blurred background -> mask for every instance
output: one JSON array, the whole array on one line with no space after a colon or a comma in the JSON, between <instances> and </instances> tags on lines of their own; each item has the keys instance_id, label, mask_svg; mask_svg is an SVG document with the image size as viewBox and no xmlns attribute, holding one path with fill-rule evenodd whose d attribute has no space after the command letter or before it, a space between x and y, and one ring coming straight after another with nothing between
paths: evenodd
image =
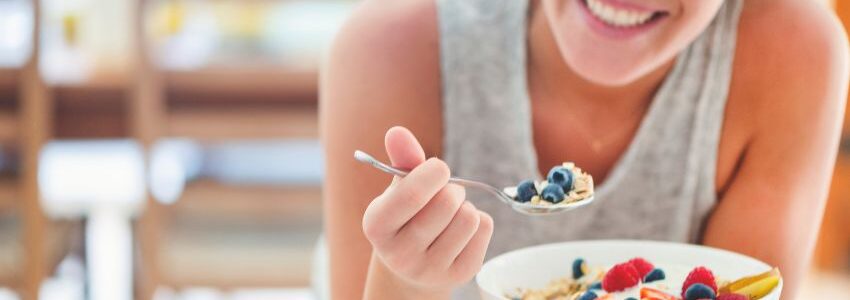
<instances>
[{"instance_id":1,"label":"blurred background","mask_svg":"<svg viewBox=\"0 0 850 300\"><path fill-rule=\"evenodd\" d=\"M85 299L108 300L141 299L314 299L308 287L313 248L321 229L322 156L317 134L317 74L323 53L357 0L0 0L0 299ZM807 280L803 299L846 299L850 289L850 134L840 153L814 268ZM824 1L836 9L845 21L850 21L850 0Z\"/></svg>"}]
</instances>

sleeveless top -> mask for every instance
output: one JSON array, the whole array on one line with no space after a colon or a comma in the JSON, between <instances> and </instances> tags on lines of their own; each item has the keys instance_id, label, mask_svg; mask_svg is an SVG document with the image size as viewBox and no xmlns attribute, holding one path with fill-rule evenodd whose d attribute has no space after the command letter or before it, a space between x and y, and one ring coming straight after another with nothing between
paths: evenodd
<instances>
[{"instance_id":1,"label":"sleeveless top","mask_svg":"<svg viewBox=\"0 0 850 300\"><path fill-rule=\"evenodd\" d=\"M550 216L532 217L520 214L483 192L467 189L467 199L494 218L495 229L487 255L487 259L511 250L539 244L592 239L639 239L695 243L699 241L705 220L716 204L715 175L719 139L731 76L738 22L743 0L726 0L713 21L700 36L678 55L673 68L658 90L629 146L613 167L605 181L596 187L594 203L577 210ZM528 0L436 0L439 27L443 118L443 159L450 165L453 175L479 180L497 186L512 186L525 179L544 179L539 173L533 137L526 68ZM324 242L320 240L314 267L313 285L319 299L326 299L328 288L327 255ZM455 293L454 299L479 299L474 280Z\"/></svg>"},{"instance_id":2,"label":"sleeveless top","mask_svg":"<svg viewBox=\"0 0 850 300\"><path fill-rule=\"evenodd\" d=\"M743 0L727 0L706 30L677 57L675 65L657 92L632 141L602 184L596 188L594 203L578 210L544 217L531 217L520 214L485 193L468 189L468 199L480 209L492 215L495 225L494 234L487 254L488 258L518 248L554 242L597 239L640 239L694 243L699 241L704 222L716 204L715 175L719 139L731 76L738 22ZM533 137L529 94L527 88L526 63L528 0L436 0L440 39L444 134L443 157L451 168L453 175L480 180L496 186L512 186L524 179L540 179ZM477 299L476 284L472 283L458 293L456 299Z\"/></svg>"}]
</instances>

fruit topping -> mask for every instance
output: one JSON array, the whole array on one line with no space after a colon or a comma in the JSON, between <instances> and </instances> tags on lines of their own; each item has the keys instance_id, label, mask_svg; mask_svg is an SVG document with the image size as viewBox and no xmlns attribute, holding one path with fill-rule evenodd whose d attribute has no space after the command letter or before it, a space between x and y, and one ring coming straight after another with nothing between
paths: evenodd
<instances>
[{"instance_id":1,"label":"fruit topping","mask_svg":"<svg viewBox=\"0 0 850 300\"><path fill-rule=\"evenodd\" d=\"M538 194L537 190L533 181L529 180L522 181L517 187L517 193L516 200L520 202L527 202L531 201L532 197L537 196Z\"/></svg>"},{"instance_id":2,"label":"fruit topping","mask_svg":"<svg viewBox=\"0 0 850 300\"><path fill-rule=\"evenodd\" d=\"M633 265L638 272L638 277L643 278L654 269L654 265L642 258L634 258L628 262Z\"/></svg>"},{"instance_id":3,"label":"fruit topping","mask_svg":"<svg viewBox=\"0 0 850 300\"><path fill-rule=\"evenodd\" d=\"M573 188L574 175L572 171L562 166L558 166L551 169L547 176L547 180L550 184L554 184L560 186L564 192L570 192Z\"/></svg>"},{"instance_id":4,"label":"fruit topping","mask_svg":"<svg viewBox=\"0 0 850 300\"><path fill-rule=\"evenodd\" d=\"M688 287L683 296L684 300L692 300L709 299L713 300L716 299L716 292L710 287L704 284L700 283L694 283Z\"/></svg>"},{"instance_id":5,"label":"fruit topping","mask_svg":"<svg viewBox=\"0 0 850 300\"><path fill-rule=\"evenodd\" d=\"M660 290L647 287L643 287L640 291L640 296L642 300L647 300L645 299L654 300L679 300L676 296L668 294Z\"/></svg>"},{"instance_id":6,"label":"fruit topping","mask_svg":"<svg viewBox=\"0 0 850 300\"><path fill-rule=\"evenodd\" d=\"M573 279L578 279L584 276L587 272L588 268L586 263L584 259L580 258L578 258L573 261L572 266L572 275Z\"/></svg>"},{"instance_id":7,"label":"fruit topping","mask_svg":"<svg viewBox=\"0 0 850 300\"><path fill-rule=\"evenodd\" d=\"M666 277L664 271L658 268L655 268L647 274L645 276L643 279L643 282L647 283L656 282L654 281L664 280Z\"/></svg>"},{"instance_id":8,"label":"fruit topping","mask_svg":"<svg viewBox=\"0 0 850 300\"><path fill-rule=\"evenodd\" d=\"M541 194L542 199L555 204L562 202L565 198L565 193L561 186L554 184L548 184L543 190Z\"/></svg>"},{"instance_id":9,"label":"fruit topping","mask_svg":"<svg viewBox=\"0 0 850 300\"><path fill-rule=\"evenodd\" d=\"M635 286L639 284L640 278L637 271L631 263L626 263L618 264L611 268L605 275L602 282L603 289L608 292L618 292Z\"/></svg>"},{"instance_id":10,"label":"fruit topping","mask_svg":"<svg viewBox=\"0 0 850 300\"><path fill-rule=\"evenodd\" d=\"M593 292L590 291L586 292L576 299L577 300L593 300L598 298L598 296Z\"/></svg>"},{"instance_id":11,"label":"fruit topping","mask_svg":"<svg viewBox=\"0 0 850 300\"><path fill-rule=\"evenodd\" d=\"M736 294L732 293L733 294L723 294L717 297L716 300L750 300L748 297L740 294Z\"/></svg>"},{"instance_id":12,"label":"fruit topping","mask_svg":"<svg viewBox=\"0 0 850 300\"><path fill-rule=\"evenodd\" d=\"M717 287L715 278L713 274L710 270L706 268L701 266L693 269L687 276L683 284L682 289L682 298L686 298L685 295L687 291L692 285L697 284L702 284L710 288L712 292L716 295L717 293ZM698 297L693 299L699 299Z\"/></svg>"}]
</instances>

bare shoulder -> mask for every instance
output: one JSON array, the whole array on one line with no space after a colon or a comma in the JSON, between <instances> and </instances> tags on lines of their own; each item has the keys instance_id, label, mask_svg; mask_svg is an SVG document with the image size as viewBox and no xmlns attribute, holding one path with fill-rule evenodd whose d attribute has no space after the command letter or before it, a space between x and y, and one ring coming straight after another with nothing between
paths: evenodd
<instances>
[{"instance_id":1,"label":"bare shoulder","mask_svg":"<svg viewBox=\"0 0 850 300\"><path fill-rule=\"evenodd\" d=\"M782 0L746 0L738 28L737 48L734 61L733 72L719 152L718 176L717 181L719 191L725 191L737 171L742 157L756 157L744 154L784 147L791 143L808 143L821 149L811 151L811 155L829 156L831 145L837 138L843 113L848 81L848 49L844 29L830 9L814 1Z\"/></svg>"},{"instance_id":2,"label":"bare shoulder","mask_svg":"<svg viewBox=\"0 0 850 300\"><path fill-rule=\"evenodd\" d=\"M438 137L429 131L442 132L439 126L434 130L428 129L440 124L440 105L439 46L435 0L366 0L361 2L335 39L325 66L322 71L321 88L322 113L333 120L324 119L323 123L342 123L357 122L359 131L372 135L377 130L380 138L385 130L394 125L403 125L409 128L423 140L423 147L437 148ZM366 119L370 122L359 122L347 118ZM431 153L439 149L425 149ZM345 114L336 115L335 110Z\"/></svg>"},{"instance_id":3,"label":"bare shoulder","mask_svg":"<svg viewBox=\"0 0 850 300\"><path fill-rule=\"evenodd\" d=\"M834 120L842 117L835 113L843 111L848 79L848 44L843 26L829 8L815 1L779 0L747 0L744 5L739 27L733 79L730 95L730 109L740 108L740 111L747 111L754 128L772 126L779 122L804 122L811 118L827 118Z\"/></svg>"},{"instance_id":4,"label":"bare shoulder","mask_svg":"<svg viewBox=\"0 0 850 300\"><path fill-rule=\"evenodd\" d=\"M815 1L779 0L749 0L745 2L739 27L738 48L736 55L735 80L746 83L747 95L757 99L784 95L793 96L797 93L801 96L810 96L795 102L810 102L822 97L825 102L831 98L824 94L831 92L843 92L848 70L848 48L846 35L840 22L829 8Z\"/></svg>"}]
</instances>

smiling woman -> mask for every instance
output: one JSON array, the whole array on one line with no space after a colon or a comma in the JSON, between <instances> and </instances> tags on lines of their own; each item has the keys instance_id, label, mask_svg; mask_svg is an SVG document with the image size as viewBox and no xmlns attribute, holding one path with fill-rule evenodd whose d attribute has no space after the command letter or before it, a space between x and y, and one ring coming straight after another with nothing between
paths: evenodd
<instances>
[{"instance_id":1,"label":"smiling woman","mask_svg":"<svg viewBox=\"0 0 850 300\"><path fill-rule=\"evenodd\" d=\"M322 79L321 123L326 155L325 216L330 261L329 278L333 299L473 299L476 291L469 281L485 259L517 248L561 241L604 239L639 239L701 244L746 254L783 269L783 298L792 299L808 264L820 220L837 146L848 80L848 48L841 26L829 11L815 2L788 0L476 0L436 0L392 1L367 0L347 23L335 43ZM542 179L542 170L570 160L595 178L595 203L579 210L545 218L523 217L484 195L448 183L448 176L462 176L505 187L526 179ZM411 169L413 175L394 181L356 163L350 156L356 148L375 154L385 151L395 167Z\"/></svg>"}]
</instances>

